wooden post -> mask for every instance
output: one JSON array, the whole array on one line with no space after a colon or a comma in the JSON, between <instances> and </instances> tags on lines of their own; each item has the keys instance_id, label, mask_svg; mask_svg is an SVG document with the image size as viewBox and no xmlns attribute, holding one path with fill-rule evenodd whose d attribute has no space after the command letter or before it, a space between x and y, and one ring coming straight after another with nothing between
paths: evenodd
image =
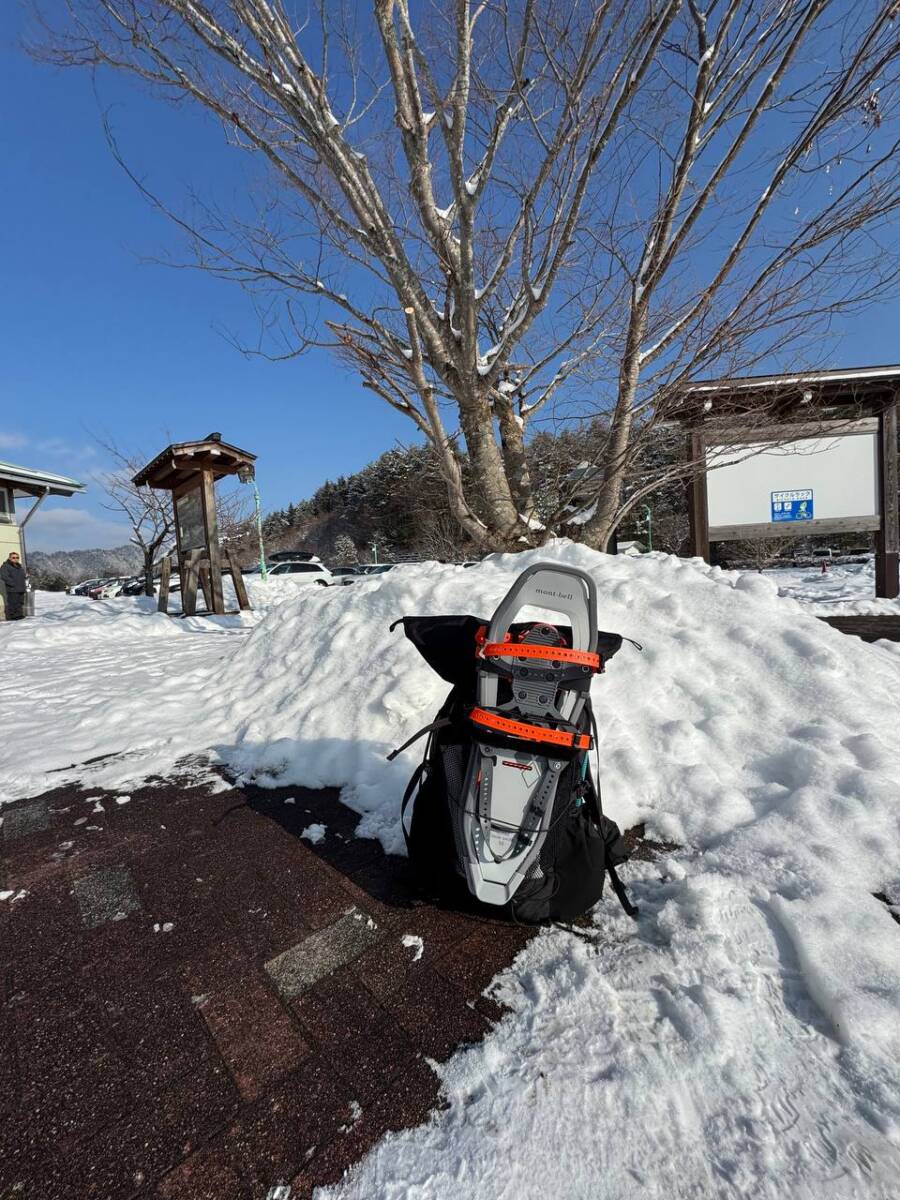
<instances>
[{"instance_id":1,"label":"wooden post","mask_svg":"<svg viewBox=\"0 0 900 1200\"><path fill-rule=\"evenodd\" d=\"M205 551L196 549L187 552L185 556L182 571L182 610L184 616L192 616L196 614L196 603L200 564L204 558Z\"/></svg>"},{"instance_id":2,"label":"wooden post","mask_svg":"<svg viewBox=\"0 0 900 1200\"><path fill-rule=\"evenodd\" d=\"M168 601L170 584L171 568L171 558L167 555L162 559L160 579L160 588L158 602L158 611L164 613L168 613Z\"/></svg>"},{"instance_id":3,"label":"wooden post","mask_svg":"<svg viewBox=\"0 0 900 1200\"><path fill-rule=\"evenodd\" d=\"M695 431L690 434L687 447L688 461L694 464L687 485L692 554L700 557L709 562L710 555L705 445L702 433Z\"/></svg>"},{"instance_id":4,"label":"wooden post","mask_svg":"<svg viewBox=\"0 0 900 1200\"><path fill-rule=\"evenodd\" d=\"M211 470L204 470L201 474L201 490L209 556L209 569L211 588L211 602L208 606L210 611L219 615L224 614L225 610L222 586L222 568L216 511L214 478Z\"/></svg>"},{"instance_id":5,"label":"wooden post","mask_svg":"<svg viewBox=\"0 0 900 1200\"><path fill-rule=\"evenodd\" d=\"M876 536L876 596L894 599L900 594L900 488L898 484L898 402L895 396L890 405L881 412L879 424L879 484L881 515L881 526Z\"/></svg>"},{"instance_id":6,"label":"wooden post","mask_svg":"<svg viewBox=\"0 0 900 1200\"><path fill-rule=\"evenodd\" d=\"M200 587L203 593L207 612L210 613L214 612L212 600L210 581L210 572L208 562L202 562L198 569Z\"/></svg>"},{"instance_id":7,"label":"wooden post","mask_svg":"<svg viewBox=\"0 0 900 1200\"><path fill-rule=\"evenodd\" d=\"M245 611L250 610L251 607L242 574L232 547L226 547L227 560L240 610Z\"/></svg>"}]
</instances>

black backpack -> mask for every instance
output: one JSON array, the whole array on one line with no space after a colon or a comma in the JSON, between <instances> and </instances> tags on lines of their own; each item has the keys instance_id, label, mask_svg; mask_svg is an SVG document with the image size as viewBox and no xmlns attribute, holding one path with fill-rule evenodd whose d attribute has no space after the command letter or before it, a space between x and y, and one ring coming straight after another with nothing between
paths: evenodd
<instances>
[{"instance_id":1,"label":"black backpack","mask_svg":"<svg viewBox=\"0 0 900 1200\"><path fill-rule=\"evenodd\" d=\"M402 801L401 818L411 866L423 890L434 899L457 908L503 914L520 923L535 924L574 920L600 901L607 875L626 913L636 916L615 870L630 854L616 824L603 814L599 796L587 766L586 754L572 753L557 784L550 830L542 846L533 878L526 878L508 903L501 907L482 905L469 893L456 842L458 823L452 820L452 807L462 804L465 776L474 740L469 716L476 698L476 646L487 624L473 616L402 617L405 633L433 669L453 687L433 721L388 757L392 759L425 733L429 734L424 757L410 779ZM604 660L610 658L623 644L620 635L601 633L599 649ZM595 726L589 697L578 724L585 734Z\"/></svg>"}]
</instances>

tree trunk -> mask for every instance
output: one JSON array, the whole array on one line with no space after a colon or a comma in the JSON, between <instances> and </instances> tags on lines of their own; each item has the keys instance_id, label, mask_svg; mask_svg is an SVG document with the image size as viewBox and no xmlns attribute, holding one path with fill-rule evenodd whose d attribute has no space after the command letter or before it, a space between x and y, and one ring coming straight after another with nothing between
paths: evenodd
<instances>
[{"instance_id":1,"label":"tree trunk","mask_svg":"<svg viewBox=\"0 0 900 1200\"><path fill-rule=\"evenodd\" d=\"M476 487L482 499L483 515L489 531L498 541L497 549L513 543L522 529L519 513L513 498L502 455L494 434L492 414L487 400L481 397L460 402L461 423L468 453L474 472Z\"/></svg>"},{"instance_id":2,"label":"tree trunk","mask_svg":"<svg viewBox=\"0 0 900 1200\"><path fill-rule=\"evenodd\" d=\"M633 423L634 404L640 375L640 347L646 324L645 318L641 314L632 321L620 376L619 393L605 454L605 466L595 514L583 527L584 539L588 545L605 552L611 536L617 524L628 463L628 453Z\"/></svg>"},{"instance_id":3,"label":"tree trunk","mask_svg":"<svg viewBox=\"0 0 900 1200\"><path fill-rule=\"evenodd\" d=\"M536 517L532 486L525 445L525 424L515 413L511 402L505 400L496 404L497 409L502 451L506 477L519 514L525 522L531 522Z\"/></svg>"},{"instance_id":4,"label":"tree trunk","mask_svg":"<svg viewBox=\"0 0 900 1200\"><path fill-rule=\"evenodd\" d=\"M144 565L143 569L144 577L144 595L152 597L154 594L154 583L153 572L155 551L151 549L144 549Z\"/></svg>"}]
</instances>

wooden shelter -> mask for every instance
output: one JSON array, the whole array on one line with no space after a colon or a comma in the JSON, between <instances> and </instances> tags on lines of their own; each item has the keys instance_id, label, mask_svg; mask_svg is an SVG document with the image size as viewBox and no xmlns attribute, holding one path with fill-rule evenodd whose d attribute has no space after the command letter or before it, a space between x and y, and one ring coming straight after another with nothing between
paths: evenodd
<instances>
[{"instance_id":1,"label":"wooden shelter","mask_svg":"<svg viewBox=\"0 0 900 1200\"><path fill-rule=\"evenodd\" d=\"M132 478L135 485L171 491L175 516L177 564L180 576L182 607L184 615L195 614L198 585L203 589L208 612L221 615L225 613L222 583L223 568L231 573L240 609L249 609L250 605L239 567L230 548L223 554L219 539L215 492L215 483L224 476L237 475L244 481L254 477L256 456L223 441L220 433L211 433L204 440L171 444ZM167 611L170 564L168 557L163 563L159 600L160 611Z\"/></svg>"},{"instance_id":2,"label":"wooden shelter","mask_svg":"<svg viewBox=\"0 0 900 1200\"><path fill-rule=\"evenodd\" d=\"M694 466L688 489L693 554L709 560L710 542L862 532L876 534L876 596L893 598L900 594L900 499L898 495L898 402L900 398L900 365L701 381L680 387L671 404L669 418L685 427L688 459ZM798 491L771 492L771 511L760 521L744 514L739 522L711 520L708 460L774 456L776 450L786 463L785 488L809 487L802 479L812 457L856 438L858 468L850 467L844 479L837 455L824 473L828 483L847 485L846 508L833 507L821 516L812 506L812 488L806 520L795 520ZM866 503L851 500L854 470L861 481L856 497L870 489Z\"/></svg>"}]
</instances>

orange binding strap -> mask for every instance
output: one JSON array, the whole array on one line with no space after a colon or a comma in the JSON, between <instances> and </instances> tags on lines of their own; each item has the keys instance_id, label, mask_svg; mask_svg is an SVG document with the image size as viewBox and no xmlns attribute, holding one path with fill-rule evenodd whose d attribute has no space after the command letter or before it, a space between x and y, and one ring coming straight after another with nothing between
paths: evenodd
<instances>
[{"instance_id":1,"label":"orange binding strap","mask_svg":"<svg viewBox=\"0 0 900 1200\"><path fill-rule=\"evenodd\" d=\"M576 734L547 728L509 719L475 706L470 713L470 719L475 723L499 732L523 738L530 741L547 743L582 750L590 750L593 742L589 734Z\"/></svg>"},{"instance_id":2,"label":"orange binding strap","mask_svg":"<svg viewBox=\"0 0 900 1200\"><path fill-rule=\"evenodd\" d=\"M526 643L487 643L480 652L484 658L504 657L551 660L563 663L572 663L587 666L598 673L602 668L601 658L598 654L566 648Z\"/></svg>"}]
</instances>

